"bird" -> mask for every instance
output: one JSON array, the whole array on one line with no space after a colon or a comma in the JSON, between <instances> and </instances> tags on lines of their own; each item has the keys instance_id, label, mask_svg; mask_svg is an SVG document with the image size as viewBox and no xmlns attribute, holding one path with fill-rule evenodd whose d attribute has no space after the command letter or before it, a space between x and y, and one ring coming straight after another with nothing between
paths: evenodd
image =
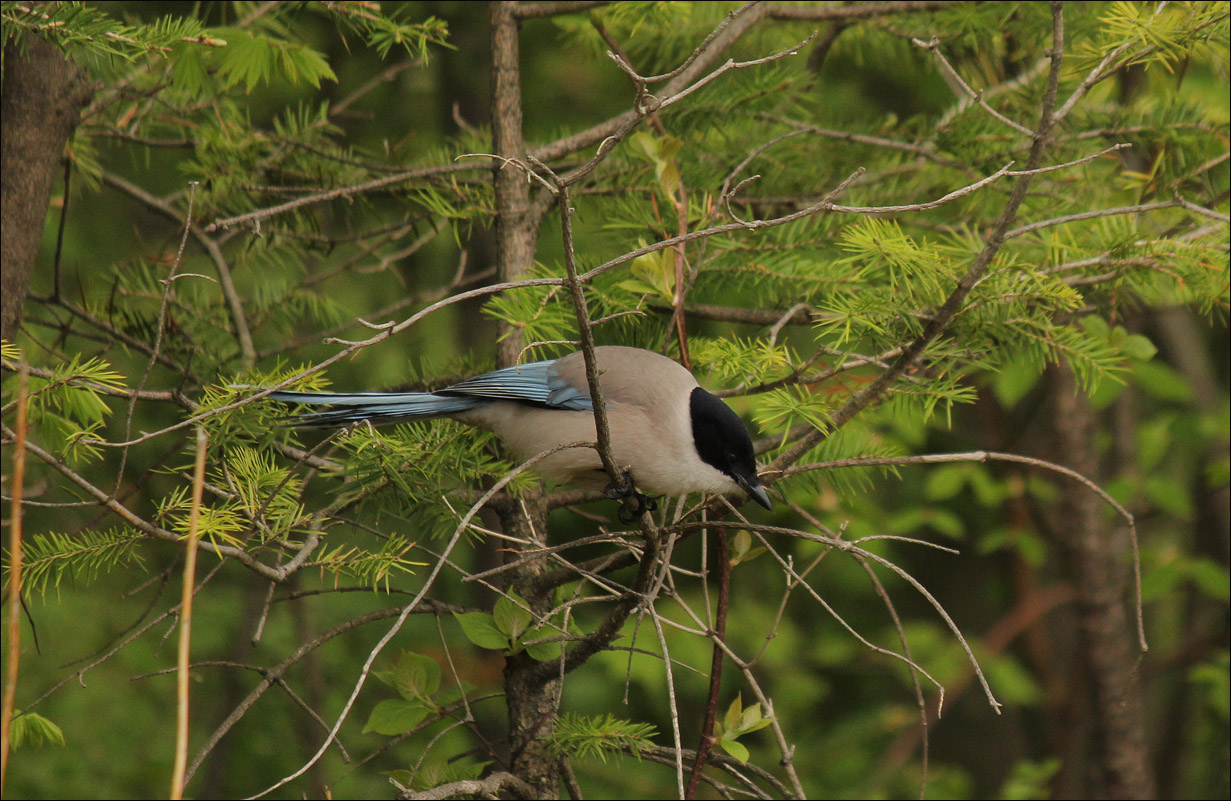
<instances>
[{"instance_id":1,"label":"bird","mask_svg":"<svg viewBox=\"0 0 1231 801\"><path fill-rule=\"evenodd\" d=\"M638 500L631 517L655 507L643 492L658 496L682 496L692 493L725 494L739 490L768 510L772 504L758 476L752 440L742 419L719 398L703 389L688 369L664 355L635 347L597 346L594 353L610 433L611 451L617 465L629 474L620 486L610 480L595 448L569 448L549 454L531 466L540 477L585 488L604 489L609 498L634 495ZM523 462L565 443L596 442L596 426L583 353L579 350L561 358L511 366L479 375L433 392L378 392L340 393L279 390L268 394L272 400L311 407L290 420L297 427L336 427L367 420L375 424L446 417L493 432Z\"/></svg>"}]
</instances>

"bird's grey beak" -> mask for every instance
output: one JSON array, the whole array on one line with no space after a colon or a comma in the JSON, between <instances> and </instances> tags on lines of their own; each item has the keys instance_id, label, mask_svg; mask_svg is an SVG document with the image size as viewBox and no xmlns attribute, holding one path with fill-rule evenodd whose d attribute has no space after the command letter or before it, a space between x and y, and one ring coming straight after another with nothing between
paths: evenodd
<instances>
[{"instance_id":1,"label":"bird's grey beak","mask_svg":"<svg viewBox=\"0 0 1231 801\"><path fill-rule=\"evenodd\" d=\"M770 500L765 489L756 478L749 479L742 476L736 476L736 482L746 493L750 498L768 510L772 509Z\"/></svg>"}]
</instances>

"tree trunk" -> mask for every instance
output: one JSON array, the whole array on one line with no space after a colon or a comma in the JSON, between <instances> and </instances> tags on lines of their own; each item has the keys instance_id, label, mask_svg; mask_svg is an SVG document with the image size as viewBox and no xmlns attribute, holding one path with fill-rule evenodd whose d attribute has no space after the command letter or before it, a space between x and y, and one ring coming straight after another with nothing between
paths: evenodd
<instances>
[{"instance_id":1,"label":"tree trunk","mask_svg":"<svg viewBox=\"0 0 1231 801\"><path fill-rule=\"evenodd\" d=\"M523 652L507 659L504 675L509 725L510 771L533 789L535 798L558 798L559 772L557 761L548 753L547 740L554 730L561 690L559 678L540 680L537 663ZM503 159L525 160L519 56L519 24L514 15L515 2L491 2L492 107L493 152ZM514 281L524 276L533 262L538 223L531 209L530 188L524 172L516 165L501 161L494 166L495 197L498 211L495 228L496 256L500 281ZM500 513L503 530L532 544L531 548L546 547L546 512L536 498L526 498L524 503L504 507ZM546 571L546 560L539 558L525 562L510 573L510 588L518 591L538 616L549 612L552 603L551 590L532 591L532 580ZM496 362L502 367L516 363L523 346L522 333L502 324Z\"/></svg>"},{"instance_id":2,"label":"tree trunk","mask_svg":"<svg viewBox=\"0 0 1231 801\"><path fill-rule=\"evenodd\" d=\"M0 136L2 140L0 205L0 337L12 341L22 322L24 301L42 239L43 223L67 140L79 121L79 114L95 89L83 70L68 59L62 50L35 36L27 34L20 47L11 41L5 45L3 91L0 101Z\"/></svg>"},{"instance_id":3,"label":"tree trunk","mask_svg":"<svg viewBox=\"0 0 1231 801\"><path fill-rule=\"evenodd\" d=\"M1077 482L1065 481L1062 488L1061 517L1055 533L1071 555L1069 563L1077 595L1084 661L1090 674L1099 784L1094 796L1121 799L1156 797L1145 731L1146 725L1141 698L1140 667L1133 628L1127 610L1127 539L1123 530L1109 526L1101 498ZM1099 483L1095 412L1067 365L1051 369L1057 461Z\"/></svg>"}]
</instances>

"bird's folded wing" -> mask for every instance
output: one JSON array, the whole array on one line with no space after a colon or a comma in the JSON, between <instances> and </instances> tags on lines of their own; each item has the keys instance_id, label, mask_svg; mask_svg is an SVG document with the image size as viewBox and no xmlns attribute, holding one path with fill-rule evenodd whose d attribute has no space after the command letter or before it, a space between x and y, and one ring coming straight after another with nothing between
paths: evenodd
<instances>
[{"instance_id":1,"label":"bird's folded wing","mask_svg":"<svg viewBox=\"0 0 1231 801\"><path fill-rule=\"evenodd\" d=\"M513 366L474 377L438 391L437 395L457 395L508 400L539 405L554 408L583 411L593 410L593 406L587 388L576 388L565 381L556 373L553 360Z\"/></svg>"}]
</instances>

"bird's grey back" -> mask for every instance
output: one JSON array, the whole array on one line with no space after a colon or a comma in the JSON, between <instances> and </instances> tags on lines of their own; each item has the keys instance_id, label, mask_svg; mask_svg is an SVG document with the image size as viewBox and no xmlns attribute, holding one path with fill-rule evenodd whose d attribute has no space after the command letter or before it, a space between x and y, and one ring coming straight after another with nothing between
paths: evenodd
<instances>
[{"instance_id":1,"label":"bird's grey back","mask_svg":"<svg viewBox=\"0 0 1231 801\"><path fill-rule=\"evenodd\" d=\"M654 406L660 400L660 390L671 390L661 393L662 399L679 397L698 384L692 374L681 365L667 357L643 349L621 346L598 346L595 351L601 389L608 403L626 403L645 406ZM557 360L553 366L556 373L564 382L589 394L583 353L579 351Z\"/></svg>"}]
</instances>

